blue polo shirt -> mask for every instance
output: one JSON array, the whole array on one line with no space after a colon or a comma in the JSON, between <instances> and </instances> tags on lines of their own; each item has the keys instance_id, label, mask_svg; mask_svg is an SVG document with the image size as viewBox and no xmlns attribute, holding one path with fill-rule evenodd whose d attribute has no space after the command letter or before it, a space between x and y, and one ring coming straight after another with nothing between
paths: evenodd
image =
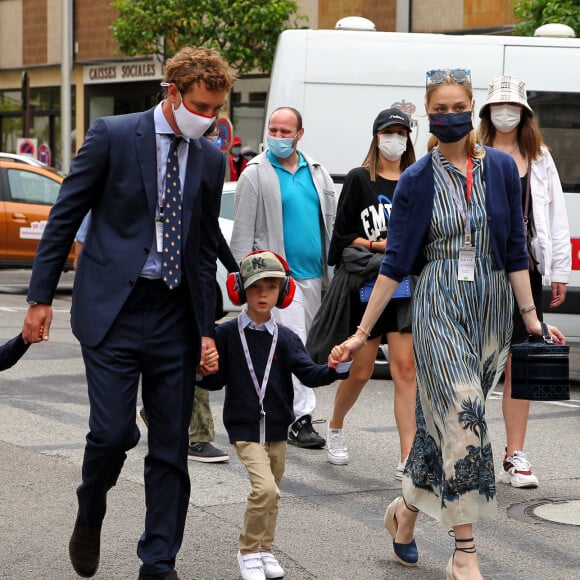
<instances>
[{"instance_id":1,"label":"blue polo shirt","mask_svg":"<svg viewBox=\"0 0 580 580\"><path fill-rule=\"evenodd\" d=\"M302 154L298 152L299 158L298 167L293 174L283 167L269 150L267 156L279 179L281 195L283 226L284 245L286 257L292 276L297 279L304 279L317 278L323 276L323 248L321 234L321 214L319 198L307 163Z\"/></svg>"}]
</instances>

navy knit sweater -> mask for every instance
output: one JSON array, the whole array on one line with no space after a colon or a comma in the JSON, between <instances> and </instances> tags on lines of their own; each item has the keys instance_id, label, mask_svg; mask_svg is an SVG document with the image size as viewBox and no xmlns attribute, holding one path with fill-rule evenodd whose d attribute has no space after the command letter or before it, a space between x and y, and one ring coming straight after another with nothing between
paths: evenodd
<instances>
[{"instance_id":1,"label":"navy knit sweater","mask_svg":"<svg viewBox=\"0 0 580 580\"><path fill-rule=\"evenodd\" d=\"M219 354L219 372L205 377L199 385L206 389L218 390L225 386L226 390L223 412L223 420L231 442L242 441L259 442L259 422L261 417L259 399L248 368L239 333L237 320L233 319L218 326L216 330L216 344ZM294 422L292 373L308 387L327 385L338 379L346 378L349 373L339 373L325 365L318 365L313 362L298 335L286 327L278 324L278 338L264 399L264 406L266 421L266 442L287 441L288 427ZM261 385L273 337L269 332L247 328L244 331L258 381Z\"/></svg>"},{"instance_id":2,"label":"navy knit sweater","mask_svg":"<svg viewBox=\"0 0 580 580\"><path fill-rule=\"evenodd\" d=\"M25 344L21 334L18 335L0 347L0 371L5 370L13 366L24 354L28 349L30 345L29 344Z\"/></svg>"}]
</instances>

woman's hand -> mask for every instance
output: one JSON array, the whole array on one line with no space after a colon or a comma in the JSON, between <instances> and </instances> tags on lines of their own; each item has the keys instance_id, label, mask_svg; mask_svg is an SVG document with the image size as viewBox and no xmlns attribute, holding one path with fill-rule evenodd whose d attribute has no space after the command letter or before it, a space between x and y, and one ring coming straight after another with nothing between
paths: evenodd
<instances>
[{"instance_id":1,"label":"woman's hand","mask_svg":"<svg viewBox=\"0 0 580 580\"><path fill-rule=\"evenodd\" d=\"M565 301L567 288L566 284L556 282L552 282L551 286L552 292L552 299L550 303L550 307L551 309L559 307Z\"/></svg>"},{"instance_id":2,"label":"woman's hand","mask_svg":"<svg viewBox=\"0 0 580 580\"><path fill-rule=\"evenodd\" d=\"M349 360L353 357L355 353L363 347L366 341L365 339L355 334L350 337L339 345L333 348L331 354L335 352L335 349L337 349L338 358L338 362L344 362Z\"/></svg>"},{"instance_id":3,"label":"woman's hand","mask_svg":"<svg viewBox=\"0 0 580 580\"><path fill-rule=\"evenodd\" d=\"M543 337L542 326L536 315L532 321L525 321L526 325L526 329L529 334L539 337ZM553 341L557 344L563 344L566 342L565 337L559 330L557 327L551 325L547 325L548 331Z\"/></svg>"}]
</instances>

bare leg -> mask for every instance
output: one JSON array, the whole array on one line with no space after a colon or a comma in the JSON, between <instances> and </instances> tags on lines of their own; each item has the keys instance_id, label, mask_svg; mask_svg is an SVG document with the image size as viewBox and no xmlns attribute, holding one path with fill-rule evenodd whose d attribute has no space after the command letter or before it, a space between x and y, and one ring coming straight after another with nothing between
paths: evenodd
<instances>
[{"instance_id":1,"label":"bare leg","mask_svg":"<svg viewBox=\"0 0 580 580\"><path fill-rule=\"evenodd\" d=\"M475 548L472 524L464 524L453 527L456 549L447 567L447 578L454 580L483 580L479 567L477 555Z\"/></svg>"},{"instance_id":2,"label":"bare leg","mask_svg":"<svg viewBox=\"0 0 580 580\"><path fill-rule=\"evenodd\" d=\"M370 340L355 355L350 371L349 378L341 381L336 391L333 414L329 422L330 429L342 429L345 417L357 400L365 385L372 375L377 352L380 341L380 336L375 339Z\"/></svg>"},{"instance_id":3,"label":"bare leg","mask_svg":"<svg viewBox=\"0 0 580 580\"><path fill-rule=\"evenodd\" d=\"M414 539L414 529L417 518L420 512L415 510L417 509L412 506L407 506L406 502L399 500L396 511L396 518L398 525L396 535L394 539L397 543L407 544Z\"/></svg>"},{"instance_id":4,"label":"bare leg","mask_svg":"<svg viewBox=\"0 0 580 580\"><path fill-rule=\"evenodd\" d=\"M405 460L411 449L416 430L415 410L416 404L416 380L414 358L413 353L412 334L395 332L387 334L387 339L389 347L389 366L395 388L394 405L394 413L400 441L401 462Z\"/></svg>"},{"instance_id":5,"label":"bare leg","mask_svg":"<svg viewBox=\"0 0 580 580\"><path fill-rule=\"evenodd\" d=\"M512 399L511 394L511 352L508 357L505 369L504 387L503 394L502 408L506 432L507 446L507 457L511 456L514 451L523 451L529 413L530 407L530 401L526 400Z\"/></svg>"}]
</instances>

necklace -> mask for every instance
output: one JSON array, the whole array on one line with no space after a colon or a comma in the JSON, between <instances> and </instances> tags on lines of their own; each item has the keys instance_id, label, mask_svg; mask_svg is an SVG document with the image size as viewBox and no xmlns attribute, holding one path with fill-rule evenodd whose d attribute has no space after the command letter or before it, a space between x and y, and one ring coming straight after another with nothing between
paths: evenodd
<instances>
[{"instance_id":1,"label":"necklace","mask_svg":"<svg viewBox=\"0 0 580 580\"><path fill-rule=\"evenodd\" d=\"M517 141L516 143L511 150L508 151L506 148L499 146L493 146L496 148L504 152L513 157L514 153L519 150L519 147Z\"/></svg>"}]
</instances>

